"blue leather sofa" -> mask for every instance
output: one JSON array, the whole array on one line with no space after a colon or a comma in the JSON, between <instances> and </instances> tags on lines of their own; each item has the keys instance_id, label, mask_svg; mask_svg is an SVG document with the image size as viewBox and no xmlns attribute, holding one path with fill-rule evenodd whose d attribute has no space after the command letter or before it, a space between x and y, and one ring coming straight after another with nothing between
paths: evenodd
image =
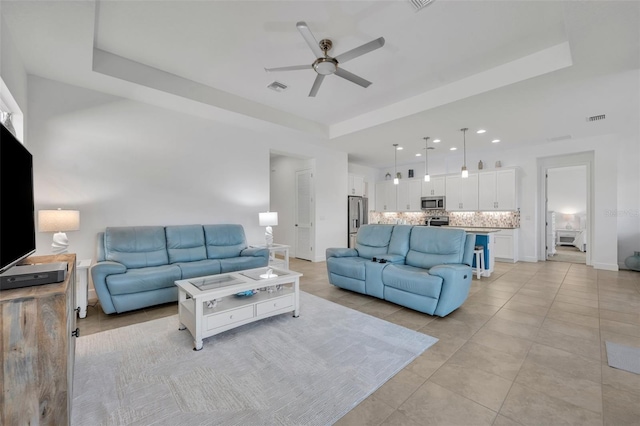
<instances>
[{"instance_id":1,"label":"blue leather sofa","mask_svg":"<svg viewBox=\"0 0 640 426\"><path fill-rule=\"evenodd\" d=\"M444 317L462 305L467 298L472 278L472 264L475 236L460 229L404 225L384 225L373 224L362 226L358 231L355 248L329 248L326 252L329 282L336 286L389 301L428 314Z\"/></svg>"},{"instance_id":2,"label":"blue leather sofa","mask_svg":"<svg viewBox=\"0 0 640 426\"><path fill-rule=\"evenodd\" d=\"M107 314L124 312L178 300L178 291L174 282L177 280L267 266L270 252L266 249L248 248L243 227L236 224L207 225L107 227L105 231L98 234L97 245L97 263L92 266L90 271L97 295L103 310Z\"/></svg>"}]
</instances>

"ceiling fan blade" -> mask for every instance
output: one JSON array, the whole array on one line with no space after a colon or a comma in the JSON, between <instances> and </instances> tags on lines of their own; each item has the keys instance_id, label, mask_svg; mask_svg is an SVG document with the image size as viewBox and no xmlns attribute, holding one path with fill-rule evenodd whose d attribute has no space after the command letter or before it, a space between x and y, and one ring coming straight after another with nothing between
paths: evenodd
<instances>
[{"instance_id":1,"label":"ceiling fan blade","mask_svg":"<svg viewBox=\"0 0 640 426\"><path fill-rule=\"evenodd\" d=\"M311 90L308 96L311 97L315 97L325 76L326 75L318 74L315 80Z\"/></svg>"},{"instance_id":2,"label":"ceiling fan blade","mask_svg":"<svg viewBox=\"0 0 640 426\"><path fill-rule=\"evenodd\" d=\"M285 71L297 70L301 70L312 69L312 65L299 65L295 66L291 66L272 68L264 68L266 72Z\"/></svg>"},{"instance_id":3,"label":"ceiling fan blade","mask_svg":"<svg viewBox=\"0 0 640 426\"><path fill-rule=\"evenodd\" d=\"M386 40L382 37L364 44L360 46L336 56L335 58L339 63L343 63L384 46Z\"/></svg>"},{"instance_id":4,"label":"ceiling fan blade","mask_svg":"<svg viewBox=\"0 0 640 426\"><path fill-rule=\"evenodd\" d=\"M337 75L345 79L361 86L365 88L372 84L372 83L360 77L341 68L337 68L335 72L335 75Z\"/></svg>"},{"instance_id":5,"label":"ceiling fan blade","mask_svg":"<svg viewBox=\"0 0 640 426\"><path fill-rule=\"evenodd\" d=\"M316 58L324 57L324 53L320 48L318 43L305 22L301 21L296 24L297 28L313 52Z\"/></svg>"}]
</instances>

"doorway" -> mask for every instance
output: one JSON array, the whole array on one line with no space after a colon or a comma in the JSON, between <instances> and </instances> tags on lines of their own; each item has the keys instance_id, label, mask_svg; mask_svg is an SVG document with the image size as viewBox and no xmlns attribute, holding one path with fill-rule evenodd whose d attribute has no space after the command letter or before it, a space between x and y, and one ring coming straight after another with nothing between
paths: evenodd
<instances>
[{"instance_id":1,"label":"doorway","mask_svg":"<svg viewBox=\"0 0 640 426\"><path fill-rule=\"evenodd\" d=\"M586 264L586 253L588 249L588 233L586 229L587 219L587 194L586 165L560 167L547 169L547 206L546 210L547 218L547 230L546 234L547 260L574 263Z\"/></svg>"},{"instance_id":2,"label":"doorway","mask_svg":"<svg viewBox=\"0 0 640 426\"><path fill-rule=\"evenodd\" d=\"M541 226L539 260L558 261L591 265L591 248L593 244L592 219L593 206L592 188L593 152L539 159L539 176L541 180L540 203L540 210Z\"/></svg>"},{"instance_id":3,"label":"doorway","mask_svg":"<svg viewBox=\"0 0 640 426\"><path fill-rule=\"evenodd\" d=\"M285 153L272 151L270 155L270 199L269 206L270 210L278 212L278 226L274 227L274 242L290 246L290 256L306 260L313 260L315 237L315 187L314 182L315 160L307 158L296 157Z\"/></svg>"}]
</instances>

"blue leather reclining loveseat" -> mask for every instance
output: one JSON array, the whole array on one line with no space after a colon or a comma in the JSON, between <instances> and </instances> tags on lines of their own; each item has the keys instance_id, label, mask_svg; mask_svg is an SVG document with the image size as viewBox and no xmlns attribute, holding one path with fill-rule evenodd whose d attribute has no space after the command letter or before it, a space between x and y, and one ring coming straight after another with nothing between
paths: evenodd
<instances>
[{"instance_id":1,"label":"blue leather reclining loveseat","mask_svg":"<svg viewBox=\"0 0 640 426\"><path fill-rule=\"evenodd\" d=\"M326 252L329 282L339 287L380 298L424 313L444 317L462 305L467 298L472 278L471 266L476 235L467 233L461 229L404 225L372 225L362 225L358 232L355 248L329 248Z\"/></svg>"},{"instance_id":2,"label":"blue leather reclining loveseat","mask_svg":"<svg viewBox=\"0 0 640 426\"><path fill-rule=\"evenodd\" d=\"M102 308L106 314L123 312L178 300L178 291L174 282L177 280L267 266L269 254L268 249L248 248L243 227L235 224L208 225L107 227L104 232L98 234L97 245L97 263L91 267L91 274L96 292Z\"/></svg>"}]
</instances>

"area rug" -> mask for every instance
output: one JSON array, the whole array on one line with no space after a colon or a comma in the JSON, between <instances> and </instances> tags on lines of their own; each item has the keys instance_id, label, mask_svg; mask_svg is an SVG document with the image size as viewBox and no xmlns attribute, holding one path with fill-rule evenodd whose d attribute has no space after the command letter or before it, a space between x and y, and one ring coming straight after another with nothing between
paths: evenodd
<instances>
[{"instance_id":1,"label":"area rug","mask_svg":"<svg viewBox=\"0 0 640 426\"><path fill-rule=\"evenodd\" d=\"M640 348L632 347L605 341L608 365L615 368L620 369L638 374L640 374Z\"/></svg>"},{"instance_id":2,"label":"area rug","mask_svg":"<svg viewBox=\"0 0 640 426\"><path fill-rule=\"evenodd\" d=\"M188 330L179 331L177 315L77 338L72 419L72 425L326 425L333 424L437 341L437 339L302 292L299 318L284 314L237 328L204 340L204 349L193 352L193 339Z\"/></svg>"}]
</instances>

